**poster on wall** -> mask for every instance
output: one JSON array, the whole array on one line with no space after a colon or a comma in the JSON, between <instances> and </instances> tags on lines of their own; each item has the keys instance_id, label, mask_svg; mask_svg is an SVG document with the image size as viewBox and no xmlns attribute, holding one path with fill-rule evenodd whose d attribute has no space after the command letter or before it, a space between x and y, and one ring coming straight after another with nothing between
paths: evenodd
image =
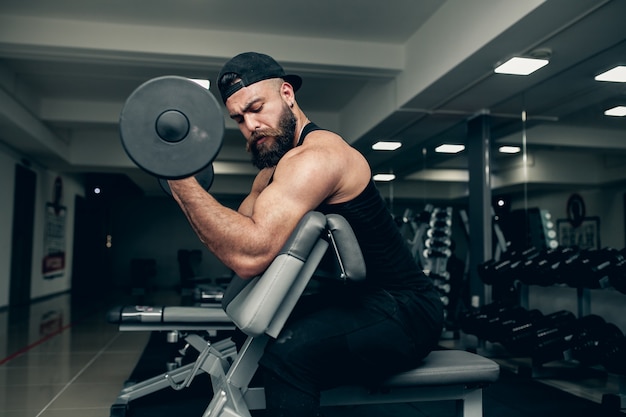
<instances>
[{"instance_id":1,"label":"poster on wall","mask_svg":"<svg viewBox=\"0 0 626 417\"><path fill-rule=\"evenodd\" d=\"M581 220L579 224L574 228L569 220L558 220L557 224L559 240L559 245L566 247L576 247L580 249L600 249L600 222L598 217L588 217Z\"/></svg>"},{"instance_id":2,"label":"poster on wall","mask_svg":"<svg viewBox=\"0 0 626 417\"><path fill-rule=\"evenodd\" d=\"M601 245L600 240L600 220L598 216L587 217L585 201L582 196L575 193L568 198L566 209L567 215L567 219L558 220L557 225L559 241L560 245L566 247L576 247L580 249L600 249Z\"/></svg>"},{"instance_id":3,"label":"poster on wall","mask_svg":"<svg viewBox=\"0 0 626 417\"><path fill-rule=\"evenodd\" d=\"M42 264L42 273L44 279L51 279L63 277L65 273L65 246L66 248L65 229L67 209L60 204L62 193L62 181L58 176L54 185L54 201L46 203L45 212L43 259Z\"/></svg>"}]
</instances>

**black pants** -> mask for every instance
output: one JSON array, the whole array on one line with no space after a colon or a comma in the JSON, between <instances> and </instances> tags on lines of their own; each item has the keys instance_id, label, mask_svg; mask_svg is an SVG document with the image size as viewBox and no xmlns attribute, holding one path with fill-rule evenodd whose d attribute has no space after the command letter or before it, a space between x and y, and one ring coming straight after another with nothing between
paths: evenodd
<instances>
[{"instance_id":1,"label":"black pants","mask_svg":"<svg viewBox=\"0 0 626 417\"><path fill-rule=\"evenodd\" d=\"M419 302L413 297L398 297L382 290L371 290L357 291L340 291L303 297L290 319L277 339L270 341L260 362L261 369L266 375L264 381L268 416L319 416L320 391L338 386L352 384L373 384L394 373L415 367L436 345L440 337L442 316L438 298L431 293L419 299L431 307L421 310L429 313L409 315L405 304Z\"/></svg>"}]
</instances>

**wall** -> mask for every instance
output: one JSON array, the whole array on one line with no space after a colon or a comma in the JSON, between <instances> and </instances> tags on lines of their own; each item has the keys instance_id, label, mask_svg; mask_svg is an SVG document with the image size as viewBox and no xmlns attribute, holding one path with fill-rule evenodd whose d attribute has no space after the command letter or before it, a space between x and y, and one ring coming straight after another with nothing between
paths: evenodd
<instances>
[{"instance_id":1,"label":"wall","mask_svg":"<svg viewBox=\"0 0 626 417\"><path fill-rule=\"evenodd\" d=\"M581 196L585 202L586 212L586 217L600 217L600 242L602 247L608 246L619 249L626 247L626 238L625 234L623 197L626 192L626 187L622 185L604 187L600 189L584 189L566 192L556 191L529 193L527 201L520 197L515 198L511 202L512 209L519 209L536 207L550 211L554 219L567 220L567 202L570 196L575 193Z\"/></svg>"},{"instance_id":2,"label":"wall","mask_svg":"<svg viewBox=\"0 0 626 417\"><path fill-rule=\"evenodd\" d=\"M52 201L55 180L59 175L35 164L31 164L30 169L36 173L35 210L31 275L31 299L38 298L70 290L72 281L71 270L72 260L74 217L74 198L76 194L83 195L83 186L79 179L65 175L61 176L63 184L63 196L60 202L66 209L66 213L64 229L65 235L65 271L62 276L52 279L44 279L42 273L42 262L44 254L44 235L46 203ZM0 308L9 305L11 264L11 246L13 223L13 210L15 171L15 165L22 163L22 157L10 149L2 146L0 150L0 188L3 198L0 214Z\"/></svg>"},{"instance_id":3,"label":"wall","mask_svg":"<svg viewBox=\"0 0 626 417\"><path fill-rule=\"evenodd\" d=\"M198 249L202 251L202 274L210 278L215 278L230 274L229 270L205 248L196 235L182 212L172 198L165 196L127 199L115 202L110 209L112 243L111 256L113 274L112 284L117 287L127 287L131 285L130 262L132 258L152 258L156 260L157 272L151 283L156 288L176 288L180 283L177 256L178 249ZM235 208L240 204L238 199L221 199L222 204Z\"/></svg>"}]
</instances>

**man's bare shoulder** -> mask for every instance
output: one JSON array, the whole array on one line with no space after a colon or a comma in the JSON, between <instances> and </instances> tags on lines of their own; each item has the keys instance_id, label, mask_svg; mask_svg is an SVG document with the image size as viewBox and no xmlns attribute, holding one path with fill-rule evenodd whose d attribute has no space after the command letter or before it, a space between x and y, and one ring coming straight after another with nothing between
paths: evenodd
<instances>
[{"instance_id":1,"label":"man's bare shoulder","mask_svg":"<svg viewBox=\"0 0 626 417\"><path fill-rule=\"evenodd\" d=\"M301 192L309 194L318 193L317 203L324 201L344 201L360 193L370 179L371 174L368 163L362 154L348 144L337 134L325 131L316 131L309 134L302 145L289 151L278 164L274 178L279 180L282 184L292 188L302 187Z\"/></svg>"},{"instance_id":2,"label":"man's bare shoulder","mask_svg":"<svg viewBox=\"0 0 626 417\"><path fill-rule=\"evenodd\" d=\"M301 146L292 149L287 155L292 158L312 158L316 159L323 158L328 158L329 160L338 162L345 158L353 158L361 155L358 151L350 146L341 136L333 132L324 130L318 130L308 134Z\"/></svg>"}]
</instances>

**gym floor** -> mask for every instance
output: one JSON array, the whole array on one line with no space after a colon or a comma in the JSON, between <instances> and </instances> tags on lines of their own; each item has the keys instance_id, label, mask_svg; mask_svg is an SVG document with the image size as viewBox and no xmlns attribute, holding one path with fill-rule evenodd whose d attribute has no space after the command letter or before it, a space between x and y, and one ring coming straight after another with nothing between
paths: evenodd
<instances>
[{"instance_id":1,"label":"gym floor","mask_svg":"<svg viewBox=\"0 0 626 417\"><path fill-rule=\"evenodd\" d=\"M68 294L58 295L22 308L0 310L0 417L108 417L111 406L120 390L141 361L151 338L149 332L119 332L116 326L106 322L105 313L110 307L120 304L180 304L180 298L173 292L158 292L141 298L119 295L78 302ZM501 379L484 392L484 417L508 417L565 415L569 417L624 416L624 413L614 412L598 404L603 392L616 386L616 381L609 381L606 376L583 375L574 384L558 379L537 381L510 371L520 365L509 361L503 361ZM454 415L454 406L449 402L373 406L345 407L326 410L329 417L350 416L398 416L441 417ZM197 411L198 403L203 410L205 398L197 398L193 401L177 401L175 396L161 395L138 400L137 407L131 406L130 416L201 415Z\"/></svg>"}]
</instances>

